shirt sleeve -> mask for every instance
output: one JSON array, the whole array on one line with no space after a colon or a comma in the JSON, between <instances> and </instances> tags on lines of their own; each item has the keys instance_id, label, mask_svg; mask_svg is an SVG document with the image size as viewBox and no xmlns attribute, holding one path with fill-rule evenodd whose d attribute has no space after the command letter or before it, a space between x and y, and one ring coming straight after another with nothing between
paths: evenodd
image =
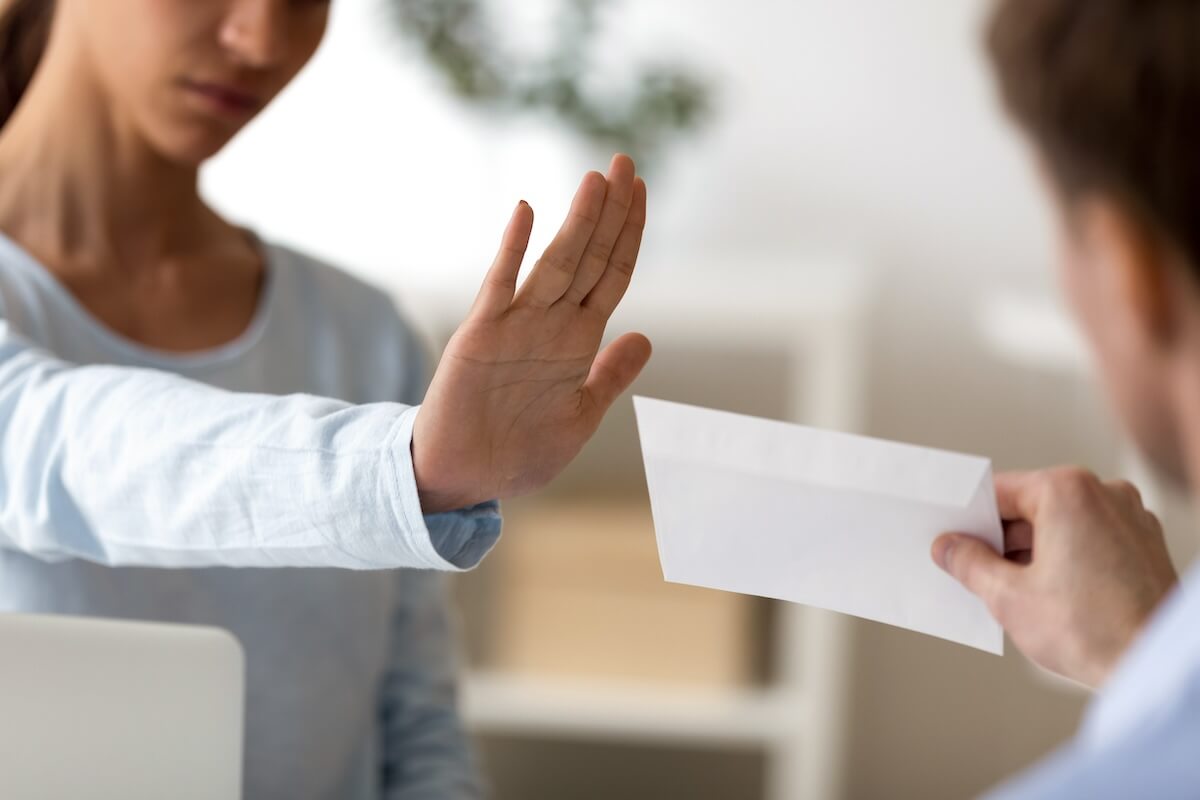
<instances>
[{"instance_id":1,"label":"shirt sleeve","mask_svg":"<svg viewBox=\"0 0 1200 800\"><path fill-rule=\"evenodd\" d=\"M467 800L484 796L473 751L458 712L456 687L458 669L454 644L456 632L446 594L444 574L403 570L396 574L398 594L392 621L390 659L381 687L380 713L381 795L382 800Z\"/></svg>"},{"instance_id":2,"label":"shirt sleeve","mask_svg":"<svg viewBox=\"0 0 1200 800\"><path fill-rule=\"evenodd\" d=\"M47 560L79 558L103 564L172 567L216 566L465 569L473 567L499 537L499 511L494 502L461 512L425 517L420 508L411 457L411 436L418 407L389 402L358 405L307 395L275 396L228 392L161 371L111 366L78 366L63 362L25 341L0 315L0 546Z\"/></svg>"},{"instance_id":3,"label":"shirt sleeve","mask_svg":"<svg viewBox=\"0 0 1200 800\"><path fill-rule=\"evenodd\" d=\"M986 800L1071 800L1075 798L1094 800L1127 800L1131 798L1154 798L1158 800L1190 800L1200 795L1200 686L1199 680L1192 682L1189 691L1159 715L1104 746L1090 746L1085 738L1078 740L1038 766L987 796Z\"/></svg>"}]
</instances>

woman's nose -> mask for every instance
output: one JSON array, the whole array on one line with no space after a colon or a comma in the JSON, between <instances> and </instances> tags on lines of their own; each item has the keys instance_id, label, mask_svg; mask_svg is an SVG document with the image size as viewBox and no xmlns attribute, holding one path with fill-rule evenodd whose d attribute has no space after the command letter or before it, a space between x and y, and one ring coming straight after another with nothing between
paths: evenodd
<instances>
[{"instance_id":1,"label":"woman's nose","mask_svg":"<svg viewBox=\"0 0 1200 800\"><path fill-rule=\"evenodd\" d=\"M256 68L265 68L273 66L281 61L287 44L287 0L230 0L227 11L219 32L220 45L243 65Z\"/></svg>"}]
</instances>

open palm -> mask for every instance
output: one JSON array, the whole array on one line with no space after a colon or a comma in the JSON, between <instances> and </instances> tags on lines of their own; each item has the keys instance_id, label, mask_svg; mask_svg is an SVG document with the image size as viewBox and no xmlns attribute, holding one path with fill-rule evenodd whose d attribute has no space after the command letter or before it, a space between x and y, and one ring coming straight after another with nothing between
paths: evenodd
<instances>
[{"instance_id":1,"label":"open palm","mask_svg":"<svg viewBox=\"0 0 1200 800\"><path fill-rule=\"evenodd\" d=\"M607 177L594 172L585 176L563 226L519 291L516 284L533 225L533 209L521 202L507 228L500 251L470 313L450 341L417 418L413 438L413 461L423 509L430 513L528 493L550 482L579 452L616 398L633 382L650 357L650 343L640 334L628 334L599 352L607 322L626 292L636 263L646 219L646 188L629 157L617 156Z\"/></svg>"}]
</instances>

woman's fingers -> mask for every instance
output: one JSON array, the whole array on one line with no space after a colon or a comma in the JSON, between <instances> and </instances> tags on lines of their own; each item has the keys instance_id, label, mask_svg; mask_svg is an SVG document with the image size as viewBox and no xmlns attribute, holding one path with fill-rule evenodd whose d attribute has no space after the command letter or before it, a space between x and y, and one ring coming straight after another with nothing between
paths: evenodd
<instances>
[{"instance_id":1,"label":"woman's fingers","mask_svg":"<svg viewBox=\"0 0 1200 800\"><path fill-rule=\"evenodd\" d=\"M632 159L624 155L616 155L612 161L607 177L608 189L598 223L588 243L571 285L564 297L566 301L578 304L583 301L596 285L607 267L630 210L636 173L636 168Z\"/></svg>"},{"instance_id":2,"label":"woman's fingers","mask_svg":"<svg viewBox=\"0 0 1200 800\"><path fill-rule=\"evenodd\" d=\"M515 209L502 238L501 246L478 294L471 314L493 319L504 313L512 303L516 288L518 275L528 246L534 218L533 210L525 201L521 201Z\"/></svg>"},{"instance_id":3,"label":"woman's fingers","mask_svg":"<svg viewBox=\"0 0 1200 800\"><path fill-rule=\"evenodd\" d=\"M627 156L619 155L614 158L607 178L595 172L588 173L583 179L564 224L519 291L520 300L545 308L564 298L573 303L580 303L608 317L626 293L637 260L646 220L646 187L644 181L636 176L635 163ZM522 200L506 230L500 251L485 280L472 311L476 315L494 318L504 313L511 305L517 293L517 280L530 237L533 221L532 209Z\"/></svg>"},{"instance_id":4,"label":"woman's fingers","mask_svg":"<svg viewBox=\"0 0 1200 800\"><path fill-rule=\"evenodd\" d=\"M547 307L561 299L571 286L581 259L600 219L607 192L607 182L604 176L592 171L584 177L563 226L534 268L520 292L520 299L536 306Z\"/></svg>"},{"instance_id":5,"label":"woman's fingers","mask_svg":"<svg viewBox=\"0 0 1200 800\"><path fill-rule=\"evenodd\" d=\"M634 181L630 208L623 228L615 244L606 269L583 303L584 307L594 310L607 318L611 315L624 296L629 285L636 265L646 223L647 191L645 181L639 178Z\"/></svg>"}]
</instances>

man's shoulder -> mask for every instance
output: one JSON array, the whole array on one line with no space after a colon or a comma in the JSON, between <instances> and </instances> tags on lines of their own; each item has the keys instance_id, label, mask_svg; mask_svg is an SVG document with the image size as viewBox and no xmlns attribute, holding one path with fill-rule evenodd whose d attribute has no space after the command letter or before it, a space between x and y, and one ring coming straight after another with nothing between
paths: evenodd
<instances>
[{"instance_id":1,"label":"man's shoulder","mask_svg":"<svg viewBox=\"0 0 1200 800\"><path fill-rule=\"evenodd\" d=\"M1102 747L1163 718L1182 704L1191 703L1196 729L1200 734L1200 565L1195 565L1160 608L1095 701L1085 722L1082 735L1090 745Z\"/></svg>"},{"instance_id":2,"label":"man's shoulder","mask_svg":"<svg viewBox=\"0 0 1200 800\"><path fill-rule=\"evenodd\" d=\"M1093 703L1076 738L1056 755L987 796L989 800L1055 800L1085 796L1091 800L1125 800L1132 797L1152 797L1158 800L1194 800L1200 792L1200 659L1200 567L1194 568L1163 606Z\"/></svg>"}]
</instances>

